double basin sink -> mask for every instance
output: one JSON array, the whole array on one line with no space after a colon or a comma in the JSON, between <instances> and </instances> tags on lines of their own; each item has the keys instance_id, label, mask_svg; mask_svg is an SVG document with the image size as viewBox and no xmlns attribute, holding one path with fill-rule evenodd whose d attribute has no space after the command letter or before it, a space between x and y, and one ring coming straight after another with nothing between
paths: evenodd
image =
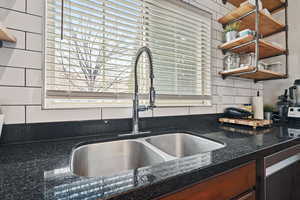
<instances>
[{"instance_id":1,"label":"double basin sink","mask_svg":"<svg viewBox=\"0 0 300 200\"><path fill-rule=\"evenodd\" d=\"M175 133L128 140L122 140L84 145L77 148L72 152L71 165L71 169L74 174L87 177L94 177L109 176L126 171L154 165L176 159L195 155L219 149L225 146L224 144L200 137L185 133Z\"/></svg>"}]
</instances>

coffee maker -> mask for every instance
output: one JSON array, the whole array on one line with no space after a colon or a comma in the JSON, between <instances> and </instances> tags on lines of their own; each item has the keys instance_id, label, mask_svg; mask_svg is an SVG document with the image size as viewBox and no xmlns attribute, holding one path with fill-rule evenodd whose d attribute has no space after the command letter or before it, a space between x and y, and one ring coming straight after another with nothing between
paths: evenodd
<instances>
[{"instance_id":1,"label":"coffee maker","mask_svg":"<svg viewBox=\"0 0 300 200\"><path fill-rule=\"evenodd\" d=\"M292 104L289 108L288 113L288 117L293 118L300 118L300 79L295 80L295 81L293 86L289 88L289 96L292 103Z\"/></svg>"},{"instance_id":2,"label":"coffee maker","mask_svg":"<svg viewBox=\"0 0 300 200\"><path fill-rule=\"evenodd\" d=\"M289 107L293 106L292 105L292 103L289 99L288 92L288 90L286 89L283 95L279 96L278 99L279 101L277 103L277 109L279 113L279 119L275 114L274 118L278 120L283 121L283 122L288 120L288 115Z\"/></svg>"}]
</instances>

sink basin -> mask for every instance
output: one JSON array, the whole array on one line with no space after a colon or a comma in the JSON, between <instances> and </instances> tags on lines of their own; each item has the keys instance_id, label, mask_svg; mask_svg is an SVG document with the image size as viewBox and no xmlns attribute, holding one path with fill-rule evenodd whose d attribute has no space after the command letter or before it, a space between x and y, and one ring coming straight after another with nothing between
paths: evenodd
<instances>
[{"instance_id":1,"label":"sink basin","mask_svg":"<svg viewBox=\"0 0 300 200\"><path fill-rule=\"evenodd\" d=\"M157 136L150 137L146 139L147 142L161 150L166 153L175 157L180 158L193 155L212 151L223 147L226 145L211 140L184 133L176 133L172 134L169 134Z\"/></svg>"},{"instance_id":2,"label":"sink basin","mask_svg":"<svg viewBox=\"0 0 300 200\"><path fill-rule=\"evenodd\" d=\"M86 145L79 147L73 151L71 163L71 168L73 173L80 176L92 177L107 176L116 174L133 169L142 168L140 167L151 166L162 162L165 160L160 155L142 143L134 140L125 140L121 141L117 141L101 143Z\"/></svg>"},{"instance_id":3,"label":"sink basin","mask_svg":"<svg viewBox=\"0 0 300 200\"><path fill-rule=\"evenodd\" d=\"M176 133L172 134L168 134L137 139L129 140L123 140L108 142L84 145L77 148L72 152L71 169L74 174L87 177L97 177L114 175L131 170L155 165L164 162L208 152L224 147L224 144L200 137L184 133Z\"/></svg>"}]
</instances>

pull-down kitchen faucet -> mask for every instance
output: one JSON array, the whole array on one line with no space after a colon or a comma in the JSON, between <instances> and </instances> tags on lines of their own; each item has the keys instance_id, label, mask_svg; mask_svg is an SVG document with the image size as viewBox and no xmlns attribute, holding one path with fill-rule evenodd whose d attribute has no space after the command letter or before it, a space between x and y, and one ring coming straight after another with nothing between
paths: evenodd
<instances>
[{"instance_id":1,"label":"pull-down kitchen faucet","mask_svg":"<svg viewBox=\"0 0 300 200\"><path fill-rule=\"evenodd\" d=\"M139 112L144 111L151 109L152 111L155 106L155 90L153 86L153 81L154 77L153 68L152 55L150 49L147 47L143 47L138 50L138 51L135 57L134 72L134 80L135 88L134 86L133 106L133 110L132 129L132 134L138 134L139 132ZM149 64L150 69L149 72L150 85L149 96L149 105L147 106L139 106L139 92L138 83L137 70L139 59L143 52L147 53Z\"/></svg>"}]
</instances>

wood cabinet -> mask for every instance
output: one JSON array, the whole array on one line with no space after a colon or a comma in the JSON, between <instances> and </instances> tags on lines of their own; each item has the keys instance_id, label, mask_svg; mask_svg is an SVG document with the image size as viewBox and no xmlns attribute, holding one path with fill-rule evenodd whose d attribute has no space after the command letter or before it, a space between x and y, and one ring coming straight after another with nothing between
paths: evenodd
<instances>
[{"instance_id":1,"label":"wood cabinet","mask_svg":"<svg viewBox=\"0 0 300 200\"><path fill-rule=\"evenodd\" d=\"M290 147L271 155L265 157L263 162L266 168L264 182L258 181L258 187L260 191L259 195L261 199L272 200L300 200L300 144Z\"/></svg>"},{"instance_id":2,"label":"wood cabinet","mask_svg":"<svg viewBox=\"0 0 300 200\"><path fill-rule=\"evenodd\" d=\"M229 200L235 198L239 200L255 200L255 192L246 193L247 191L251 191L254 187L256 183L256 166L255 162L252 162L237 168L233 169L222 174L207 180L201 183L199 183L163 197L159 198L161 200Z\"/></svg>"},{"instance_id":3,"label":"wood cabinet","mask_svg":"<svg viewBox=\"0 0 300 200\"><path fill-rule=\"evenodd\" d=\"M300 161L296 162L293 166L293 186L292 184L293 192L293 199L295 200L299 200L300 198Z\"/></svg>"}]
</instances>

